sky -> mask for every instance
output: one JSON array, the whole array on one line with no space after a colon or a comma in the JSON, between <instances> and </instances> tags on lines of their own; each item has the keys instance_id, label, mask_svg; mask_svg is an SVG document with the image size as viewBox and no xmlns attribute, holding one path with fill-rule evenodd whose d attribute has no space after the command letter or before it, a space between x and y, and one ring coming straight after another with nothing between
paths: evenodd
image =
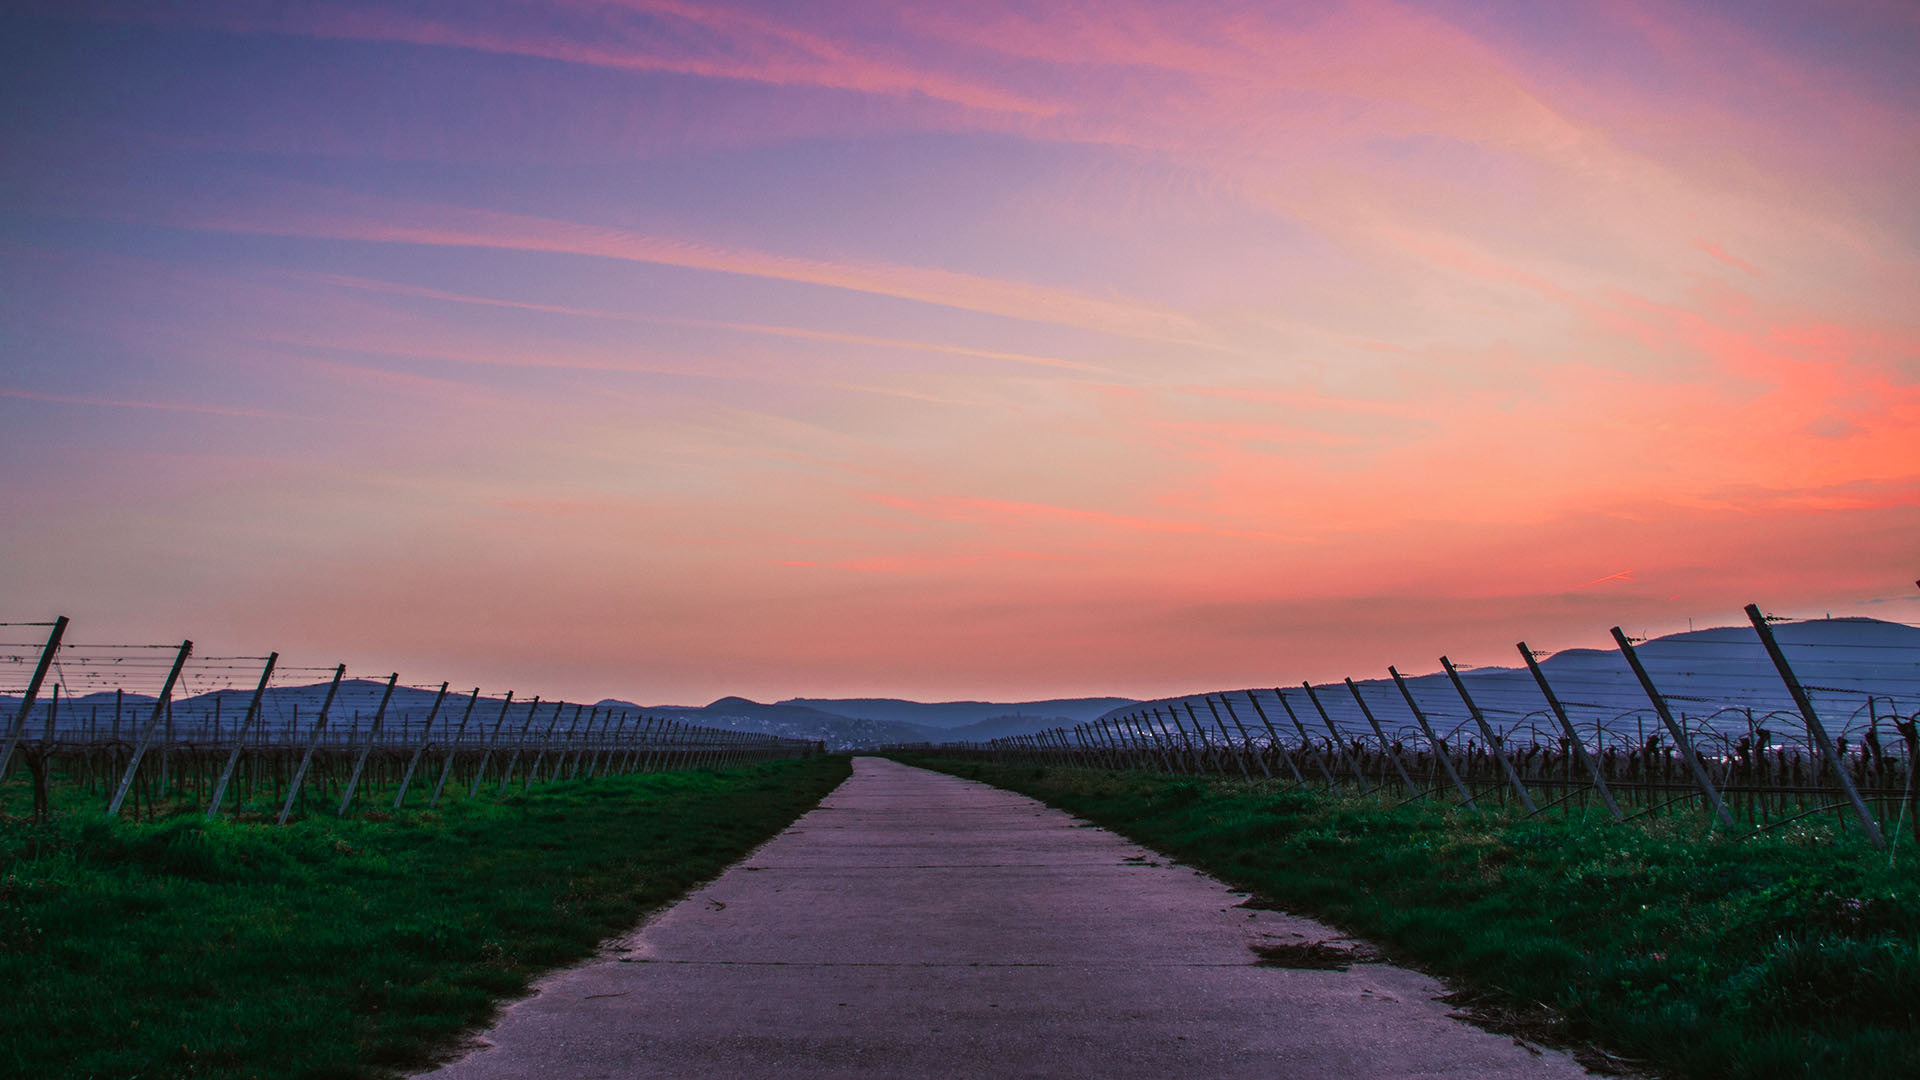
<instances>
[{"instance_id":1,"label":"sky","mask_svg":"<svg viewBox=\"0 0 1920 1080\"><path fill-rule=\"evenodd\" d=\"M1088 694L1156 695L1472 663L1509 663L1518 639L1548 650L1737 620L1748 601L1785 614L1920 618L1920 10L1900 0L1693 3L793 2L611 0L24 2L0 17L0 621L68 615L87 642L177 642L558 697L699 703L725 694L1010 699Z\"/></svg>"}]
</instances>

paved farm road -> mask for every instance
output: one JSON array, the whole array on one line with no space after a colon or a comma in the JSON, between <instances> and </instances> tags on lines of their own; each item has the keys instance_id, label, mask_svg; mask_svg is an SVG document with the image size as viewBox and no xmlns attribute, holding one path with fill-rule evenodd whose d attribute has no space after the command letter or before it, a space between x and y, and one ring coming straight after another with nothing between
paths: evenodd
<instances>
[{"instance_id":1,"label":"paved farm road","mask_svg":"<svg viewBox=\"0 0 1920 1080\"><path fill-rule=\"evenodd\" d=\"M1572 1077L1588 1075L1563 1054L1539 1053L1446 1017L1439 984L1423 975L1375 963L1341 972L1258 966L1251 945L1337 938L1323 924L1236 906L1241 897L1213 880L1021 796L879 759L862 758L850 779L782 835L612 948L604 957L545 979L534 996L508 1008L480 1048L432 1075L452 1080L491 1078L764 1077Z\"/></svg>"}]
</instances>

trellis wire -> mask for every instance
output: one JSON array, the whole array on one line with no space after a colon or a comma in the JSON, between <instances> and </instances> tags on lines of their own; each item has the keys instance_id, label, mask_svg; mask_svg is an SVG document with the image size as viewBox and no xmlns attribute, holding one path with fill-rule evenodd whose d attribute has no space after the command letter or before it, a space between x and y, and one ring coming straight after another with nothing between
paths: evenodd
<instances>
[{"instance_id":1,"label":"trellis wire","mask_svg":"<svg viewBox=\"0 0 1920 1080\"><path fill-rule=\"evenodd\" d=\"M36 818L50 813L55 777L65 799L93 803L107 816L153 817L189 811L281 824L307 814L389 813L438 805L448 779L476 798L624 773L731 767L825 753L823 743L774 735L707 728L652 716L637 708L489 697L399 682L397 673L368 679L346 678L345 668L281 665L278 655L195 657L191 641L175 645L66 643L66 618L50 622L0 622L0 627L52 628L45 641L0 644L0 782L20 764L27 773ZM466 718L490 704L498 712L497 741ZM433 772L440 782L422 785L422 774Z\"/></svg>"}]
</instances>

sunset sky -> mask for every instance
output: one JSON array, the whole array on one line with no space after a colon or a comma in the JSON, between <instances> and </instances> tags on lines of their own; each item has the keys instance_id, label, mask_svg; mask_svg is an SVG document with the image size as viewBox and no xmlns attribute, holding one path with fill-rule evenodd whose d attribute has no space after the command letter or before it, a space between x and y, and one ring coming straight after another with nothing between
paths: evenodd
<instances>
[{"instance_id":1,"label":"sunset sky","mask_svg":"<svg viewBox=\"0 0 1920 1080\"><path fill-rule=\"evenodd\" d=\"M1517 639L1551 649L1740 619L1740 607L1920 620L1920 8L1900 0L1692 3L764 3L656 0L27 3L0 17L0 620L71 615L83 641L177 641L549 696L699 703L724 694L1002 698L1173 692L1433 669L1436 657L1509 664Z\"/></svg>"}]
</instances>

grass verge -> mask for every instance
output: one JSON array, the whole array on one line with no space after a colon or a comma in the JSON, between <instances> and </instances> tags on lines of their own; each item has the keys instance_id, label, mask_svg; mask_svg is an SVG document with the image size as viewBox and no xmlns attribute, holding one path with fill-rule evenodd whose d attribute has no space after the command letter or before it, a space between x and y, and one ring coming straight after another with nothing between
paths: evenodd
<instances>
[{"instance_id":1,"label":"grass verge","mask_svg":"<svg viewBox=\"0 0 1920 1080\"><path fill-rule=\"evenodd\" d=\"M1905 866L1820 824L1740 842L1706 835L1701 814L1620 827L1545 814L1535 819L1417 805L1397 807L1243 782L902 757L902 761L1015 790L1107 827L1286 909L1313 915L1382 945L1391 959L1438 973L1469 989L1462 999L1510 1017L1549 1015L1565 1041L1589 1041L1632 1060L1639 1070L1686 1077L1795 1078L1920 1076L1920 888L1911 851Z\"/></svg>"},{"instance_id":2,"label":"grass verge","mask_svg":"<svg viewBox=\"0 0 1920 1080\"><path fill-rule=\"evenodd\" d=\"M103 822L95 815L65 815L44 826L0 821L0 982L9 988L0 1009L0 1075L26 1077L376 1077L428 1064L544 970L586 957L602 941L726 867L810 808L850 771L846 757L824 757L741 769L611 777L514 795L500 802L456 801L439 810L304 820L284 829L183 816L148 824Z\"/></svg>"}]
</instances>

